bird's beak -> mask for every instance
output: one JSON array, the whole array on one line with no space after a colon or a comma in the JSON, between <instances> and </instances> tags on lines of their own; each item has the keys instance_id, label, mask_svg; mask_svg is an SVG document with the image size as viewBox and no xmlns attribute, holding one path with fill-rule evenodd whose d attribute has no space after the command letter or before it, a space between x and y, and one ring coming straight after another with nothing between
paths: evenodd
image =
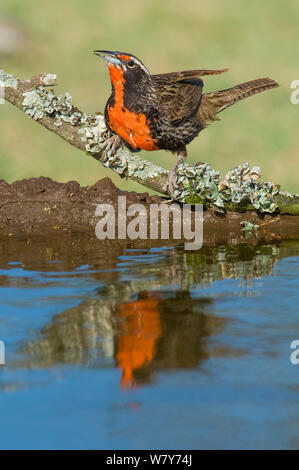
<instances>
[{"instance_id":1,"label":"bird's beak","mask_svg":"<svg viewBox=\"0 0 299 470\"><path fill-rule=\"evenodd\" d=\"M107 61L107 62L112 64L118 68L121 66L121 60L117 57L118 53L114 51L98 50L93 50L94 54L97 55Z\"/></svg>"}]
</instances>

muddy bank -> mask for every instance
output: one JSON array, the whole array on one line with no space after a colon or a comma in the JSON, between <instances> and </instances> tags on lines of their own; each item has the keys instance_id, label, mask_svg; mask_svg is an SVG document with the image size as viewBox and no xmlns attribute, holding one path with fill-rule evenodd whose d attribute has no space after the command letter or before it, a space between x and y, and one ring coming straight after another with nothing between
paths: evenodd
<instances>
[{"instance_id":1,"label":"muddy bank","mask_svg":"<svg viewBox=\"0 0 299 470\"><path fill-rule=\"evenodd\" d=\"M95 238L95 228L100 218L95 215L96 207L100 204L111 204L115 210L117 226L118 196L126 196L127 206L135 203L143 205L149 215L150 204L160 204L164 199L157 196L151 196L147 193L125 192L118 189L109 178L105 178L88 187L81 187L78 182L59 183L44 177L20 180L10 185L0 179L0 237L8 237L49 236L66 234L79 235L87 235ZM245 213L228 212L224 215L209 209L204 211L203 236L205 245L211 245L220 243L235 244L244 242L271 241L299 239L299 217L286 215L262 215L253 210ZM180 244L184 239L172 239L172 230L170 230L170 240L161 240L158 236L158 240L134 240L134 246L161 245L161 241L165 244ZM244 231L241 222L249 222L260 227L251 232ZM120 240L121 245L131 245L132 241ZM114 245L118 241L113 241L109 244ZM128 217L126 223L133 219ZM148 229L150 223L148 217Z\"/></svg>"}]
</instances>

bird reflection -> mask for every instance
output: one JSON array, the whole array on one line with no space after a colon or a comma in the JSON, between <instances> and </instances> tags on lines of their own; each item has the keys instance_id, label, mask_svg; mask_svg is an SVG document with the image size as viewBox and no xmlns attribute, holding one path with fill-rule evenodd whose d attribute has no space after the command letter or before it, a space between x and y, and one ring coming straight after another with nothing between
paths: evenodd
<instances>
[{"instance_id":1,"label":"bird reflection","mask_svg":"<svg viewBox=\"0 0 299 470\"><path fill-rule=\"evenodd\" d=\"M115 357L118 366L122 371L121 388L130 388L138 384L150 382L155 371L159 369L188 368L196 367L209 354L204 345L204 338L211 334L216 334L225 326L225 320L210 316L204 313L205 306L213 304L209 298L193 299L188 291L178 292L172 291L143 292L139 294L137 300L121 304L116 313L117 328L116 351Z\"/></svg>"},{"instance_id":2,"label":"bird reflection","mask_svg":"<svg viewBox=\"0 0 299 470\"><path fill-rule=\"evenodd\" d=\"M38 367L52 367L58 364L78 364L99 369L116 364L122 373L120 383L123 390L154 381L158 371L199 368L207 358L239 354L241 351L232 351L229 345L224 345L215 339L226 326L229 319L217 317L215 313L213 296L203 297L202 288L222 279L239 279L241 284L246 283L245 295L252 295L249 283L254 279L270 274L280 256L279 248L265 245L264 247L222 248L204 248L198 252L190 253L173 250L166 256L151 264L138 264L130 269L130 277L118 274L92 297L87 296L78 306L65 310L54 316L20 346L19 350L21 358L15 366L27 368Z\"/></svg>"},{"instance_id":3,"label":"bird reflection","mask_svg":"<svg viewBox=\"0 0 299 470\"><path fill-rule=\"evenodd\" d=\"M151 363L156 352L156 344L162 332L160 313L160 303L155 294L147 294L136 301L122 304L116 311L116 320L120 323L116 346L116 360L119 368L123 370L121 381L121 386L125 389L134 385L133 371L145 365Z\"/></svg>"}]
</instances>

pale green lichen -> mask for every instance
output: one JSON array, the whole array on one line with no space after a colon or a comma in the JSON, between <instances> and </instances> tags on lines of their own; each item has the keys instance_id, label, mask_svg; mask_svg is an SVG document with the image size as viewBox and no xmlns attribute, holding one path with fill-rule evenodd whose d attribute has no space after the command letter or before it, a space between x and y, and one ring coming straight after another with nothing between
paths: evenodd
<instances>
[{"instance_id":1,"label":"pale green lichen","mask_svg":"<svg viewBox=\"0 0 299 470\"><path fill-rule=\"evenodd\" d=\"M178 186L174 193L174 198L179 201L193 203L205 203L213 207L218 211L222 211L231 204L242 206L242 203L249 203L256 209L262 212L273 212L278 208L277 204L274 200L274 196L279 192L279 186L276 186L269 182L260 183L258 180L261 174L260 167L249 167L248 162L228 172L221 182L219 173L206 164L199 164L194 166L190 166L183 164L178 166L176 180Z\"/></svg>"},{"instance_id":2,"label":"pale green lichen","mask_svg":"<svg viewBox=\"0 0 299 470\"><path fill-rule=\"evenodd\" d=\"M107 153L107 157L103 164L105 166L112 169L118 173L119 175L123 176L127 173L128 167L127 157L126 153L122 150L118 150L116 154Z\"/></svg>"},{"instance_id":3,"label":"pale green lichen","mask_svg":"<svg viewBox=\"0 0 299 470\"><path fill-rule=\"evenodd\" d=\"M108 137L108 130L106 127L104 117L101 113L94 116L94 121L87 126L82 128L78 132L81 136L81 141L86 143L85 150L90 153L98 153L101 151L101 147L103 143Z\"/></svg>"},{"instance_id":4,"label":"pale green lichen","mask_svg":"<svg viewBox=\"0 0 299 470\"><path fill-rule=\"evenodd\" d=\"M273 197L279 192L279 186L274 185L270 182L266 182L262 183L257 180L262 175L259 167L250 168L248 163L245 163L228 172L224 179L220 188L220 194L223 200L228 202L239 203L245 201L249 201L253 207L261 212L273 213L278 207Z\"/></svg>"},{"instance_id":5,"label":"pale green lichen","mask_svg":"<svg viewBox=\"0 0 299 470\"><path fill-rule=\"evenodd\" d=\"M146 180L150 178L155 178L159 176L159 175L163 175L167 176L167 171L160 167L155 166L150 162L142 160L139 158L131 155L128 161L128 176L136 176L140 179Z\"/></svg>"},{"instance_id":6,"label":"pale green lichen","mask_svg":"<svg viewBox=\"0 0 299 470\"><path fill-rule=\"evenodd\" d=\"M45 86L54 85L56 82L56 78L57 78L56 74L51 73L47 73L43 75L43 82Z\"/></svg>"},{"instance_id":7,"label":"pale green lichen","mask_svg":"<svg viewBox=\"0 0 299 470\"><path fill-rule=\"evenodd\" d=\"M105 166L112 169L121 175L125 175L129 177L134 177L145 181L154 178L158 177L160 175L167 176L167 171L160 167L155 166L150 162L143 160L137 157L130 154L126 149L123 148L118 150L116 154L113 155L108 152L106 161L102 163Z\"/></svg>"},{"instance_id":8,"label":"pale green lichen","mask_svg":"<svg viewBox=\"0 0 299 470\"><path fill-rule=\"evenodd\" d=\"M218 183L219 185L220 176L219 172L213 170L211 166L204 163L200 164L196 164L193 166L182 164L177 167L176 176L177 187L174 191L174 199L183 202L197 203L196 202L200 203L204 200L214 205L217 203L217 207L221 208L223 204L221 198L219 198Z\"/></svg>"},{"instance_id":9,"label":"pale green lichen","mask_svg":"<svg viewBox=\"0 0 299 470\"><path fill-rule=\"evenodd\" d=\"M16 89L18 84L18 80L12 75L5 72L4 70L0 70L0 87L10 87Z\"/></svg>"},{"instance_id":10,"label":"pale green lichen","mask_svg":"<svg viewBox=\"0 0 299 470\"><path fill-rule=\"evenodd\" d=\"M280 190L279 193L279 194L288 197L286 198L291 198L298 197L297 193L296 195L295 193L294 195L287 191Z\"/></svg>"},{"instance_id":11,"label":"pale green lichen","mask_svg":"<svg viewBox=\"0 0 299 470\"><path fill-rule=\"evenodd\" d=\"M35 120L39 120L47 116L54 118L56 127L60 127L63 121L75 126L86 125L90 125L95 122L95 118L85 113L80 112L71 104L72 98L70 94L66 93L63 95L56 95L50 90L48 90L42 86L36 87L36 89L23 93L24 98L23 101L23 109L25 113Z\"/></svg>"}]
</instances>

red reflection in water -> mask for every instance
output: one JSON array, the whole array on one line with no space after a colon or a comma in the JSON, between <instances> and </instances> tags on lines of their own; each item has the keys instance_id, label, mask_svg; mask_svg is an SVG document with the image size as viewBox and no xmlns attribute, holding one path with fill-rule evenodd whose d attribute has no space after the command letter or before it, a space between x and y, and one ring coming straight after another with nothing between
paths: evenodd
<instances>
[{"instance_id":1,"label":"red reflection in water","mask_svg":"<svg viewBox=\"0 0 299 470\"><path fill-rule=\"evenodd\" d=\"M121 382L122 388L129 388L134 386L134 382L133 371L149 363L153 360L155 353L155 345L162 332L159 308L159 301L152 295L140 300L123 304L119 308L116 313L117 319L120 325L116 349L116 358L118 366L123 372Z\"/></svg>"}]
</instances>

